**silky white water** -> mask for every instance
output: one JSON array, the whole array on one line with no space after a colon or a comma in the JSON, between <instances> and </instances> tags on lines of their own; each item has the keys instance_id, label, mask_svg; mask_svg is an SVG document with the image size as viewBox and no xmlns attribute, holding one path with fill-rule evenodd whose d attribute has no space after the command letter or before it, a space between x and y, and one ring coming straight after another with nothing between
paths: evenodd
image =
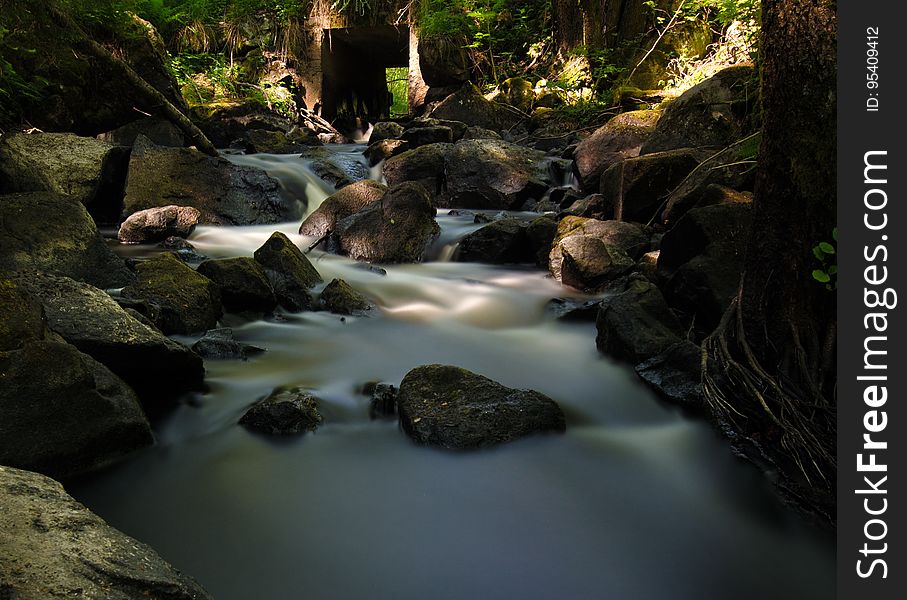
<instances>
[{"instance_id":1,"label":"silky white water","mask_svg":"<svg viewBox=\"0 0 907 600\"><path fill-rule=\"evenodd\" d=\"M324 312L309 312L247 322L228 316L238 339L268 350L250 361L208 361L209 392L184 403L156 425L157 444L115 468L72 487L73 494L115 526L151 545L177 567L197 578L217 599L604 599L825 599L834 591L834 536L812 529L781 507L761 473L733 457L727 443L704 425L659 402L627 366L615 363L595 351L595 324L558 322L545 307L550 298L574 295L538 270L435 261L414 265L385 266L384 275L340 257L314 251L308 255L325 281L341 277L377 304L372 316L343 318ZM414 446L393 421L370 421L363 385L371 380L398 383L410 368L433 362L462 366L513 387L534 388L557 400L567 416L567 434L532 437L490 450L461 453ZM251 433L235 423L250 404L281 385L301 385L320 397L325 423L316 432L293 438L272 438ZM276 226L200 228L190 238L200 253L213 257L249 255L277 229L306 249L313 240L296 235L298 222ZM432 256L450 256L455 241L476 227L468 216L439 215L443 232ZM281 156L243 157L288 168L293 181L305 179L305 170Z\"/></svg>"}]
</instances>

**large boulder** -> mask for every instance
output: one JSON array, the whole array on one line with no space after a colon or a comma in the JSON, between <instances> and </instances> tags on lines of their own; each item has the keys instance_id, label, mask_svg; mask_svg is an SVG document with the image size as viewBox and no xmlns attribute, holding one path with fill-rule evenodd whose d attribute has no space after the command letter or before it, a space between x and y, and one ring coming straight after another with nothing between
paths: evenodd
<instances>
[{"instance_id":1,"label":"large boulder","mask_svg":"<svg viewBox=\"0 0 907 600\"><path fill-rule=\"evenodd\" d=\"M334 230L337 221L341 220L357 212L373 201L379 200L387 192L387 186L372 180L365 180L356 182L341 189L323 201L321 205L304 220L299 229L300 234L319 238Z\"/></svg>"},{"instance_id":2,"label":"large boulder","mask_svg":"<svg viewBox=\"0 0 907 600\"><path fill-rule=\"evenodd\" d=\"M434 107L428 116L435 118L462 122L471 126L476 126L495 131L505 130L514 127L524 120L524 116L517 111L504 105L486 99L475 85L466 82L459 90L448 96Z\"/></svg>"},{"instance_id":3,"label":"large boulder","mask_svg":"<svg viewBox=\"0 0 907 600\"><path fill-rule=\"evenodd\" d=\"M452 207L490 209L518 209L530 198L540 199L552 184L548 163L543 153L538 151L502 141L485 139L481 140L463 140L455 144L445 156L444 169L446 184L446 205Z\"/></svg>"},{"instance_id":4,"label":"large boulder","mask_svg":"<svg viewBox=\"0 0 907 600\"><path fill-rule=\"evenodd\" d=\"M139 136L134 145L130 161L124 205L124 217L145 209L171 205L192 206L201 212L200 222L205 224L240 225L275 223L299 218L298 208L281 200L276 180L268 176L263 170L235 165L220 157L210 157L194 149L157 146L143 136Z\"/></svg>"},{"instance_id":5,"label":"large boulder","mask_svg":"<svg viewBox=\"0 0 907 600\"><path fill-rule=\"evenodd\" d=\"M235 257L231 258L206 260L198 266L197 271L219 286L223 306L225 310L233 312L250 311L260 313L268 313L277 306L277 301L264 268L257 261L250 257Z\"/></svg>"},{"instance_id":6,"label":"large boulder","mask_svg":"<svg viewBox=\"0 0 907 600\"><path fill-rule=\"evenodd\" d=\"M722 204L691 209L663 236L657 265L658 275L666 298L672 307L687 315L694 317L697 329L704 334L714 329L732 299L737 294L752 220L751 206L747 204Z\"/></svg>"},{"instance_id":7,"label":"large boulder","mask_svg":"<svg viewBox=\"0 0 907 600\"><path fill-rule=\"evenodd\" d=\"M136 282L125 287L121 292L124 298L148 302L159 306L159 320L157 324L164 334L190 334L214 328L222 314L221 296L219 286L180 261L173 253L165 252L137 265L136 270L138 278Z\"/></svg>"},{"instance_id":8,"label":"large boulder","mask_svg":"<svg viewBox=\"0 0 907 600\"><path fill-rule=\"evenodd\" d=\"M618 220L646 223L658 214L668 196L700 162L702 155L700 151L689 149L679 149L631 158L612 165L601 175L600 190L603 196L614 203L614 218Z\"/></svg>"},{"instance_id":9,"label":"large boulder","mask_svg":"<svg viewBox=\"0 0 907 600\"><path fill-rule=\"evenodd\" d=\"M0 238L0 271L39 270L57 273L104 288L122 287L135 279L121 258L117 257L105 243L91 217L83 205L69 197L47 192L35 192L0 196L0 227L4 231Z\"/></svg>"},{"instance_id":10,"label":"large boulder","mask_svg":"<svg viewBox=\"0 0 907 600\"><path fill-rule=\"evenodd\" d=\"M65 340L103 364L121 378L137 392L148 412L161 408L162 402L190 389L202 389L204 370L201 359L184 346L165 337L161 332L142 323L122 308L109 295L94 287L65 277L38 273L19 273L16 277L18 283L43 305L49 329L58 334Z\"/></svg>"},{"instance_id":11,"label":"large boulder","mask_svg":"<svg viewBox=\"0 0 907 600\"><path fill-rule=\"evenodd\" d=\"M119 212L123 197L129 153L127 148L117 146L92 138L60 133L18 133L0 136L0 193L44 191L67 195L84 204L96 219L107 221L115 220Z\"/></svg>"},{"instance_id":12,"label":"large boulder","mask_svg":"<svg viewBox=\"0 0 907 600\"><path fill-rule=\"evenodd\" d=\"M43 475L8 467L0 467L0 530L4 531L0 544L0 588L4 597L13 599L74 597L119 600L150 598L181 600L205 600L211 598L197 582L176 570L149 547L107 525L103 520L68 495L59 483Z\"/></svg>"},{"instance_id":13,"label":"large boulder","mask_svg":"<svg viewBox=\"0 0 907 600\"><path fill-rule=\"evenodd\" d=\"M435 218L436 210L430 198L419 184L403 183L390 188L381 200L371 203L360 211L338 222L333 236L335 245L340 252L356 260L380 263L420 262L431 244L441 232Z\"/></svg>"},{"instance_id":14,"label":"large boulder","mask_svg":"<svg viewBox=\"0 0 907 600\"><path fill-rule=\"evenodd\" d=\"M528 224L513 218L505 218L494 221L463 238L459 244L454 259L460 262L476 262L490 264L498 264L536 262L532 244L526 231Z\"/></svg>"},{"instance_id":15,"label":"large boulder","mask_svg":"<svg viewBox=\"0 0 907 600\"><path fill-rule=\"evenodd\" d=\"M418 52L419 68L424 82L430 87L443 87L461 84L469 80L469 72L463 43L458 40L442 36L422 37L418 40Z\"/></svg>"},{"instance_id":16,"label":"large boulder","mask_svg":"<svg viewBox=\"0 0 907 600\"><path fill-rule=\"evenodd\" d=\"M384 177L390 187L405 182L419 183L433 198L442 192L444 184L444 176L447 156L454 146L450 144L429 144L402 153L387 160L384 166Z\"/></svg>"},{"instance_id":17,"label":"large boulder","mask_svg":"<svg viewBox=\"0 0 907 600\"><path fill-rule=\"evenodd\" d=\"M641 276L633 276L623 292L606 297L600 304L596 321L597 331L596 345L600 351L617 359L636 364L660 353L681 340L683 329L680 323L669 308L657 286Z\"/></svg>"},{"instance_id":18,"label":"large boulder","mask_svg":"<svg viewBox=\"0 0 907 600\"><path fill-rule=\"evenodd\" d=\"M754 68L750 66L733 66L720 71L708 79L688 90L668 105L656 126L655 132L644 142L640 155L682 148L723 148L753 132L757 128L752 115L757 105L758 82Z\"/></svg>"},{"instance_id":19,"label":"large boulder","mask_svg":"<svg viewBox=\"0 0 907 600\"><path fill-rule=\"evenodd\" d=\"M309 309L312 304L312 298L308 290L323 281L318 272L297 246L291 242L282 232L274 232L268 240L254 252L254 258L264 269L279 304L286 309L295 312Z\"/></svg>"},{"instance_id":20,"label":"large boulder","mask_svg":"<svg viewBox=\"0 0 907 600\"><path fill-rule=\"evenodd\" d=\"M649 240L642 228L635 224L616 221L601 221L579 217L566 217L558 223L557 232L551 245L548 264L549 270L554 278L564 284L578 289L592 291L599 289L610 281L630 270L635 264L634 259L642 254L648 247Z\"/></svg>"},{"instance_id":21,"label":"large boulder","mask_svg":"<svg viewBox=\"0 0 907 600\"><path fill-rule=\"evenodd\" d=\"M297 387L286 390L276 390L262 400L256 403L240 418L239 423L250 429L266 434L285 435L302 433L315 430L323 420L322 416L318 410L318 398Z\"/></svg>"},{"instance_id":22,"label":"large boulder","mask_svg":"<svg viewBox=\"0 0 907 600\"><path fill-rule=\"evenodd\" d=\"M537 391L508 388L492 380L458 367L434 364L417 367L406 374L400 386L397 401L400 422L404 431L417 443L452 449L470 449L488 447L536 433L565 431L565 418L559 406L551 399Z\"/></svg>"},{"instance_id":23,"label":"large boulder","mask_svg":"<svg viewBox=\"0 0 907 600\"><path fill-rule=\"evenodd\" d=\"M162 207L143 210L132 214L120 225L117 236L120 242L126 244L135 244L159 242L171 237L178 237L185 238L189 236L199 221L201 214L198 210L192 207L171 205Z\"/></svg>"},{"instance_id":24,"label":"large boulder","mask_svg":"<svg viewBox=\"0 0 907 600\"><path fill-rule=\"evenodd\" d=\"M653 132L660 116L660 111L644 110L625 112L614 117L588 137L577 144L574 151L575 169L581 187L588 193L598 191L601 174L612 165L626 159L638 156L643 143Z\"/></svg>"}]
</instances>

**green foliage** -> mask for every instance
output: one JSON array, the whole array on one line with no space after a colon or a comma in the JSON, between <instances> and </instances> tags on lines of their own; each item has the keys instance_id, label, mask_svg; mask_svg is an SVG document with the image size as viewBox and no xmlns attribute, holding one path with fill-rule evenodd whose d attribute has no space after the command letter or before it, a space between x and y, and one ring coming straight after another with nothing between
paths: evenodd
<instances>
[{"instance_id":1,"label":"green foliage","mask_svg":"<svg viewBox=\"0 0 907 600\"><path fill-rule=\"evenodd\" d=\"M813 270L811 274L814 280L825 285L826 289L833 290L837 288L837 271L836 256L837 228L832 230L832 242L823 241L814 246L812 250L814 256L820 264L820 267Z\"/></svg>"},{"instance_id":2,"label":"green foliage","mask_svg":"<svg viewBox=\"0 0 907 600\"><path fill-rule=\"evenodd\" d=\"M41 77L35 77L27 78L18 73L7 57L11 58L15 55L33 55L37 54L37 49L20 46L8 38L8 29L0 25L0 123L7 122L12 122L18 119L27 105L41 100L44 96L44 92L50 82Z\"/></svg>"},{"instance_id":3,"label":"green foliage","mask_svg":"<svg viewBox=\"0 0 907 600\"><path fill-rule=\"evenodd\" d=\"M409 113L408 94L408 82L409 70L405 67L386 68L386 78L388 90L392 95L393 101L390 110L390 117L395 118L404 116Z\"/></svg>"}]
</instances>

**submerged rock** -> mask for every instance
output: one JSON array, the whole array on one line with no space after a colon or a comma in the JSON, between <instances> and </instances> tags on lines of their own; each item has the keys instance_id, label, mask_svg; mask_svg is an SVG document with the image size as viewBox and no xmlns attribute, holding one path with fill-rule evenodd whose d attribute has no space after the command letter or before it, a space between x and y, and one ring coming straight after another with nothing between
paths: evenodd
<instances>
[{"instance_id":1,"label":"submerged rock","mask_svg":"<svg viewBox=\"0 0 907 600\"><path fill-rule=\"evenodd\" d=\"M401 383L397 401L401 426L407 434L418 443L454 449L467 449L487 447L539 432L554 431L561 432L565 430L565 418L559 406L548 397L536 391L511 389L480 375L458 367L433 364L418 367L409 372Z\"/></svg>"},{"instance_id":2,"label":"submerged rock","mask_svg":"<svg viewBox=\"0 0 907 600\"><path fill-rule=\"evenodd\" d=\"M242 343L235 340L232 329L228 328L219 328L207 331L201 338L192 345L193 352L205 359L216 360L227 360L232 359L247 360L250 356L264 352L264 349L251 345Z\"/></svg>"},{"instance_id":3,"label":"submerged rock","mask_svg":"<svg viewBox=\"0 0 907 600\"><path fill-rule=\"evenodd\" d=\"M315 430L322 422L323 418L317 408L319 399L297 387L289 390L277 390L262 400L253 405L240 419L239 423L250 429L267 434L285 435L302 433Z\"/></svg>"},{"instance_id":4,"label":"submerged rock","mask_svg":"<svg viewBox=\"0 0 907 600\"><path fill-rule=\"evenodd\" d=\"M136 279L122 259L116 256L105 243L91 217L83 205L69 197L45 192L0 196L0 220L3 230L0 240L0 270L12 271L23 270L38 270L57 273L103 288L121 287Z\"/></svg>"},{"instance_id":5,"label":"submerged rock","mask_svg":"<svg viewBox=\"0 0 907 600\"><path fill-rule=\"evenodd\" d=\"M231 312L249 311L263 313L268 313L277 306L277 301L264 268L252 257L236 257L223 259L206 260L199 265L197 271L215 283L220 287L221 300L225 309Z\"/></svg>"},{"instance_id":6,"label":"submerged rock","mask_svg":"<svg viewBox=\"0 0 907 600\"><path fill-rule=\"evenodd\" d=\"M153 208L133 213L120 225L117 236L120 242L126 244L137 244L159 242L171 237L185 238L189 236L199 222L200 212L192 207L171 205L166 207Z\"/></svg>"},{"instance_id":7,"label":"submerged rock","mask_svg":"<svg viewBox=\"0 0 907 600\"><path fill-rule=\"evenodd\" d=\"M159 320L156 322L164 334L189 334L214 328L222 314L222 308L220 290L216 284L183 263L171 253L163 253L137 265L138 281L124 288L121 293L124 298L149 302L157 305L160 309Z\"/></svg>"},{"instance_id":8,"label":"submerged rock","mask_svg":"<svg viewBox=\"0 0 907 600\"><path fill-rule=\"evenodd\" d=\"M274 232L268 240L254 252L254 259L262 266L271 285L278 303L287 310L297 312L311 308L312 300L309 289L323 281L318 272L297 246L282 232Z\"/></svg>"},{"instance_id":9,"label":"submerged rock","mask_svg":"<svg viewBox=\"0 0 907 600\"><path fill-rule=\"evenodd\" d=\"M211 598L200 585L168 564L151 548L116 530L67 494L59 483L36 473L0 466L0 528L3 532L3 540L0 544L0 591L5 598L51 598L74 597L119 600L150 598L181 600L205 600Z\"/></svg>"},{"instance_id":10,"label":"submerged rock","mask_svg":"<svg viewBox=\"0 0 907 600\"><path fill-rule=\"evenodd\" d=\"M387 186L372 180L364 180L346 186L324 200L321 205L304 220L299 229L299 234L320 238L335 228L336 222L356 213L370 203L383 197L387 190Z\"/></svg>"},{"instance_id":11,"label":"submerged rock","mask_svg":"<svg viewBox=\"0 0 907 600\"><path fill-rule=\"evenodd\" d=\"M343 315L353 315L362 313L368 311L372 306L370 302L361 294L354 289L344 280L335 278L325 287L321 294L320 301L322 308L333 313Z\"/></svg>"}]
</instances>

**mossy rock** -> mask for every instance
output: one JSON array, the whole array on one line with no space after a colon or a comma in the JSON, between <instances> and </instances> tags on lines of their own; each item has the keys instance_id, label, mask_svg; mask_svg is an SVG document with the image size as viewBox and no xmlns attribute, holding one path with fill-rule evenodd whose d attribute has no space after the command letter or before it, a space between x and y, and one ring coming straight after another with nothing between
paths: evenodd
<instances>
[{"instance_id":1,"label":"mossy rock","mask_svg":"<svg viewBox=\"0 0 907 600\"><path fill-rule=\"evenodd\" d=\"M206 260L199 265L197 271L220 286L222 303L225 309L232 312L254 311L267 313L278 305L264 268L251 257L236 257L223 259Z\"/></svg>"},{"instance_id":2,"label":"mossy rock","mask_svg":"<svg viewBox=\"0 0 907 600\"><path fill-rule=\"evenodd\" d=\"M343 315L349 315L360 314L368 310L372 307L371 303L344 280L335 278L325 287L321 294L320 301L322 308L333 313Z\"/></svg>"},{"instance_id":3,"label":"mossy rock","mask_svg":"<svg viewBox=\"0 0 907 600\"><path fill-rule=\"evenodd\" d=\"M317 270L294 243L282 232L274 232L268 240L254 252L254 259L263 267L277 299L280 305L290 311L298 311L310 309L312 303L311 296L308 290L323 281Z\"/></svg>"}]
</instances>

